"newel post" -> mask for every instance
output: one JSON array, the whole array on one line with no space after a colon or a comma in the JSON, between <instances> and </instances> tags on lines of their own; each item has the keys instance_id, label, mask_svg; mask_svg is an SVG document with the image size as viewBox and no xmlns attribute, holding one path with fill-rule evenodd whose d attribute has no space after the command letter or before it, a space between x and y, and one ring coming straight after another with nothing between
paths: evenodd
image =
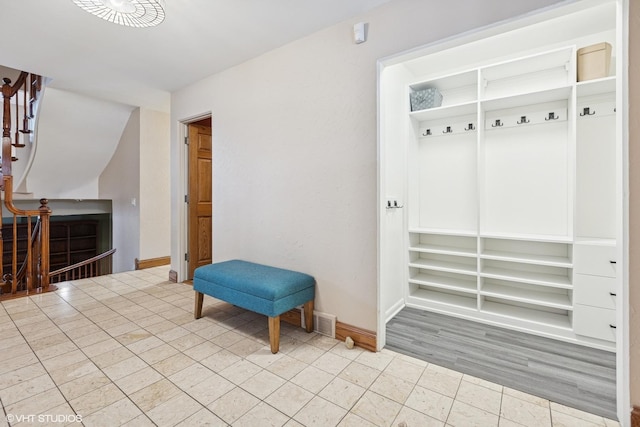
<instances>
[{"instance_id":1,"label":"newel post","mask_svg":"<svg viewBox=\"0 0 640 427\"><path fill-rule=\"evenodd\" d=\"M49 256L50 251L49 244L49 238L50 222L51 210L48 206L48 199L43 198L39 200L41 204L39 208L41 225L40 238L40 281L40 285L44 290L48 288L49 284L50 263Z\"/></svg>"}]
</instances>

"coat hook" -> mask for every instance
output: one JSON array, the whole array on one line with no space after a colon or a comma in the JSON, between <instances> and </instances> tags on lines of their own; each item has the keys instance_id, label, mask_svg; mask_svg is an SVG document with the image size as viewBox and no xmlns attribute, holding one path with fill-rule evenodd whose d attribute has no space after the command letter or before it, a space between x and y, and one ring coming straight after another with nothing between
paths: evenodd
<instances>
[{"instance_id":1,"label":"coat hook","mask_svg":"<svg viewBox=\"0 0 640 427\"><path fill-rule=\"evenodd\" d=\"M475 128L474 124L473 123L469 123L467 128L465 128L465 132L466 131L474 130Z\"/></svg>"},{"instance_id":2,"label":"coat hook","mask_svg":"<svg viewBox=\"0 0 640 427\"><path fill-rule=\"evenodd\" d=\"M594 115L595 113L595 111L591 112L589 107L584 107L582 113L580 113L580 116L590 115Z\"/></svg>"},{"instance_id":3,"label":"coat hook","mask_svg":"<svg viewBox=\"0 0 640 427\"><path fill-rule=\"evenodd\" d=\"M500 119L496 119L494 124L490 125L493 127L499 127L503 126L503 124Z\"/></svg>"},{"instance_id":4,"label":"coat hook","mask_svg":"<svg viewBox=\"0 0 640 427\"><path fill-rule=\"evenodd\" d=\"M425 133L422 134L422 136L431 136L432 134L431 129L426 129Z\"/></svg>"},{"instance_id":5,"label":"coat hook","mask_svg":"<svg viewBox=\"0 0 640 427\"><path fill-rule=\"evenodd\" d=\"M452 133L452 131L451 126L447 126L445 131L441 132L445 134L448 133Z\"/></svg>"},{"instance_id":6,"label":"coat hook","mask_svg":"<svg viewBox=\"0 0 640 427\"><path fill-rule=\"evenodd\" d=\"M526 116L521 116L520 122L519 120L517 123L518 124L528 123L531 121L527 119Z\"/></svg>"},{"instance_id":7,"label":"coat hook","mask_svg":"<svg viewBox=\"0 0 640 427\"><path fill-rule=\"evenodd\" d=\"M547 115L549 116L545 118L545 121L554 120L560 119L558 118L560 117L556 115L555 112L551 112Z\"/></svg>"}]
</instances>

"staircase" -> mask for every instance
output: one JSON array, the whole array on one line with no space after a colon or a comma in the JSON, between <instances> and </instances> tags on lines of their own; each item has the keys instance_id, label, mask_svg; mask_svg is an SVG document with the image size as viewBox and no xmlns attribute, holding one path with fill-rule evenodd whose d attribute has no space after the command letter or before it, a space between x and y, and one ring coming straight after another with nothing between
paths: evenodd
<instances>
[{"instance_id":1,"label":"staircase","mask_svg":"<svg viewBox=\"0 0 640 427\"><path fill-rule=\"evenodd\" d=\"M15 238L11 239L11 265L9 272L0 264L0 298L4 299L30 294L55 290L56 286L50 285L49 264L49 232L51 212L47 199L40 199L40 205L37 209L27 210L19 209L13 204L14 188L12 165L17 159L18 150L33 142L32 138L39 97L42 89L42 77L22 71L14 83L8 78L4 78L2 87L3 107L2 126L3 124L0 178L0 188L5 209L13 217L11 235L17 236L18 224L26 224L26 238L24 246L19 248L19 240ZM0 223L0 254L5 252L2 228L8 225ZM12 118L12 102L15 107L14 112L15 118ZM12 128L13 120L16 128ZM20 251L21 257L17 256Z\"/></svg>"},{"instance_id":2,"label":"staircase","mask_svg":"<svg viewBox=\"0 0 640 427\"><path fill-rule=\"evenodd\" d=\"M30 210L20 209L14 204L14 195L18 193L18 187L22 186L34 160L37 140L35 137L36 123L44 82L42 76L20 71L18 76L13 83L10 78L3 78L2 91L3 110L2 115L2 146L0 162L0 189L3 206L0 224L0 252L3 258L0 262L0 301L8 299L56 290L54 283L69 280L76 280L111 273L113 249L65 267L50 272L50 249L51 211L45 198L39 200L39 207ZM14 177L13 170L18 174L17 183ZM13 220L9 223L5 223L8 217ZM0 66L0 71L8 69Z\"/></svg>"}]
</instances>

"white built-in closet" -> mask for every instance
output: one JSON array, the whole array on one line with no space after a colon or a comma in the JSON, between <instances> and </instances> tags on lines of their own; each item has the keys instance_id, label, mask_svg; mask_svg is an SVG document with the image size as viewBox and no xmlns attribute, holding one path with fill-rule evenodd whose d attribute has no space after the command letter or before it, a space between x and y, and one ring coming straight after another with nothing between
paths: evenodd
<instances>
[{"instance_id":1,"label":"white built-in closet","mask_svg":"<svg viewBox=\"0 0 640 427\"><path fill-rule=\"evenodd\" d=\"M624 0L586 0L548 10L543 13L380 61L379 73L380 243L380 342L384 345L384 324L405 306L457 316L611 351L621 351L624 332L623 300L626 276L625 207L625 134L623 66ZM604 42L613 46L609 75L577 82L577 49ZM410 111L410 92L434 87L444 96L440 107ZM618 358L619 390L624 390L622 357Z\"/></svg>"}]
</instances>

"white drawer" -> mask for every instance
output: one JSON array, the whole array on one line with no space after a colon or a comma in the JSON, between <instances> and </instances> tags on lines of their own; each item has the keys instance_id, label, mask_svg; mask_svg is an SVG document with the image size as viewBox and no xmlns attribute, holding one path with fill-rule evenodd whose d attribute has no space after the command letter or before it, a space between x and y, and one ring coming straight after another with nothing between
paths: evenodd
<instances>
[{"instance_id":1,"label":"white drawer","mask_svg":"<svg viewBox=\"0 0 640 427\"><path fill-rule=\"evenodd\" d=\"M574 244L573 260L574 268L574 272L578 273L585 274L609 277L616 277L616 246L610 245Z\"/></svg>"},{"instance_id":2,"label":"white drawer","mask_svg":"<svg viewBox=\"0 0 640 427\"><path fill-rule=\"evenodd\" d=\"M616 340L616 310L606 309L582 305L574 305L573 320L573 328L575 333L579 335L615 342Z\"/></svg>"},{"instance_id":3,"label":"white drawer","mask_svg":"<svg viewBox=\"0 0 640 427\"><path fill-rule=\"evenodd\" d=\"M616 309L616 280L613 278L579 274L574 274L573 282L574 286L573 297L574 295L574 303L578 304L610 309Z\"/></svg>"}]
</instances>

